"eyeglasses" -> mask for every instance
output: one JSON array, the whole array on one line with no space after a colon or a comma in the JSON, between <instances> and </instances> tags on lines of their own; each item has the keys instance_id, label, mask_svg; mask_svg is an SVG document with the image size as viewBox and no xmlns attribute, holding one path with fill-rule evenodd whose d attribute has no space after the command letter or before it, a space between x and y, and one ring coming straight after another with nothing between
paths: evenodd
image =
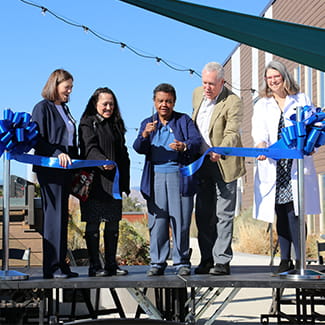
<instances>
[{"instance_id":1,"label":"eyeglasses","mask_svg":"<svg viewBox=\"0 0 325 325\"><path fill-rule=\"evenodd\" d=\"M273 79L278 80L282 78L283 77L279 74L277 75L269 76L265 77L266 80L271 81Z\"/></svg>"}]
</instances>

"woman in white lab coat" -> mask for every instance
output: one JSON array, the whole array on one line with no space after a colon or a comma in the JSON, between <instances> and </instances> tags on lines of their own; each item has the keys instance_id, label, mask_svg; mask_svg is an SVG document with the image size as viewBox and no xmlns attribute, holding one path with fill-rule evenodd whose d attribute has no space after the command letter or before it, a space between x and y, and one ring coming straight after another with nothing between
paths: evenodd
<instances>
[{"instance_id":1,"label":"woman in white lab coat","mask_svg":"<svg viewBox=\"0 0 325 325\"><path fill-rule=\"evenodd\" d=\"M276 227L280 244L281 260L277 273L285 272L294 268L290 252L292 242L294 244L296 259L296 268L298 268L300 259L299 230L297 186L297 171L296 160L288 159L273 160L261 155L257 157L257 166L255 170L254 193L254 218L272 223L276 213L277 217ZM312 106L310 99L304 94L299 92L299 88L283 64L277 61L271 61L266 67L264 72L265 86L262 96L255 105L252 120L252 136L256 147L261 148L269 147L280 139L281 128L293 125L289 117L295 113L295 107ZM305 156L304 160L305 188L305 214L320 214L320 206L318 182L312 156Z\"/></svg>"}]
</instances>

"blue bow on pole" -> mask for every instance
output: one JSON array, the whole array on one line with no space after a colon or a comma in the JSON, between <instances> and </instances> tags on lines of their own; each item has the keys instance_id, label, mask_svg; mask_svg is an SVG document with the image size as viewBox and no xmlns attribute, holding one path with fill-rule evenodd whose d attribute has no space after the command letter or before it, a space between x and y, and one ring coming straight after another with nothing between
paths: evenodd
<instances>
[{"instance_id":1,"label":"blue bow on pole","mask_svg":"<svg viewBox=\"0 0 325 325\"><path fill-rule=\"evenodd\" d=\"M187 166L180 168L180 171L183 176L191 176L200 168L203 163L205 156L210 152L214 152L226 156L257 157L261 155L277 160L280 159L302 159L304 155L310 155L316 148L325 144L325 113L318 107L315 112L310 113L312 108L309 106L305 106L301 111L301 115L300 122L297 122L296 114L293 114L290 118L293 125L285 127L281 130L281 139L269 147L267 148L253 148L231 147L214 147L210 148L197 160ZM306 113L309 116L305 119L303 119Z\"/></svg>"},{"instance_id":2,"label":"blue bow on pole","mask_svg":"<svg viewBox=\"0 0 325 325\"><path fill-rule=\"evenodd\" d=\"M27 152L36 144L37 140L38 132L36 123L31 121L31 115L27 113L20 112L14 113L9 109L4 109L4 119L0 121L0 158L4 151L20 153Z\"/></svg>"}]
</instances>

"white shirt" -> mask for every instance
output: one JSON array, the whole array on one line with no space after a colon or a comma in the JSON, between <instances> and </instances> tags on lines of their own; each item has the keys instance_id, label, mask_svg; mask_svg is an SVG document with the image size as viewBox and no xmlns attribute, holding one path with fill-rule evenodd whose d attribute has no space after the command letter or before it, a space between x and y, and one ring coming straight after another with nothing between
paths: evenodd
<instances>
[{"instance_id":1,"label":"white shirt","mask_svg":"<svg viewBox=\"0 0 325 325\"><path fill-rule=\"evenodd\" d=\"M63 108L62 105L55 105L57 109L64 121L66 125L68 136L68 146L73 146L73 140L74 132L75 130L73 121L68 117Z\"/></svg>"},{"instance_id":2,"label":"white shirt","mask_svg":"<svg viewBox=\"0 0 325 325\"><path fill-rule=\"evenodd\" d=\"M201 148L201 153L204 153L210 146L211 148L211 142L209 136L209 129L211 118L217 99L217 96L216 98L211 100L212 99L205 98L200 106L196 121L197 126L204 140L202 143Z\"/></svg>"}]
</instances>

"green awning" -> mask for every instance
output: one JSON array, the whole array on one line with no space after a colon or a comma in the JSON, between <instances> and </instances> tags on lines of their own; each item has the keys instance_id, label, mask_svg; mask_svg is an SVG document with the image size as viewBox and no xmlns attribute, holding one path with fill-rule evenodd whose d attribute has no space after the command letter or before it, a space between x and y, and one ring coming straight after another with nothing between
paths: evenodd
<instances>
[{"instance_id":1,"label":"green awning","mask_svg":"<svg viewBox=\"0 0 325 325\"><path fill-rule=\"evenodd\" d=\"M134 5L171 18L213 33L279 56L325 72L325 29L255 16L238 13L180 1L176 0L119 0Z\"/></svg>"}]
</instances>

